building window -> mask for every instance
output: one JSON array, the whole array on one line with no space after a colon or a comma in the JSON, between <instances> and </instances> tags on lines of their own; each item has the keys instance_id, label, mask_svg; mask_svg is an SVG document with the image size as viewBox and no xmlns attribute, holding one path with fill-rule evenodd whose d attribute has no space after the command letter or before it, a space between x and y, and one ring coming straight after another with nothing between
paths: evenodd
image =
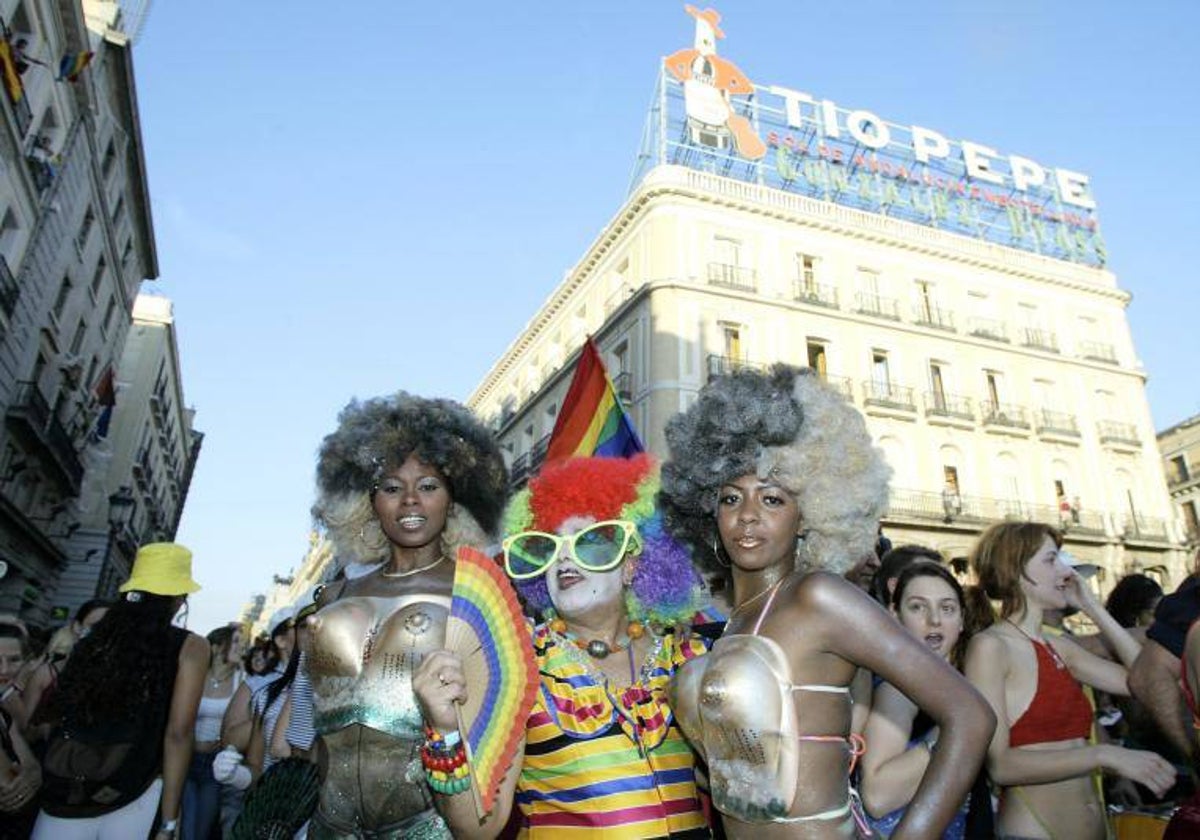
<instances>
[{"instance_id":1,"label":"building window","mask_svg":"<svg viewBox=\"0 0 1200 840\"><path fill-rule=\"evenodd\" d=\"M64 276L59 288L54 304L52 308L52 313L56 321L61 318L64 309L69 299L72 288L69 276Z\"/></svg>"},{"instance_id":2,"label":"building window","mask_svg":"<svg viewBox=\"0 0 1200 840\"><path fill-rule=\"evenodd\" d=\"M935 408L943 411L947 409L944 379L943 363L931 361L929 367L930 386L931 394Z\"/></svg>"},{"instance_id":3,"label":"building window","mask_svg":"<svg viewBox=\"0 0 1200 840\"><path fill-rule=\"evenodd\" d=\"M1172 468L1172 473L1171 480L1174 482L1183 482L1190 479L1190 472L1187 460L1186 455L1179 455L1171 458L1170 461Z\"/></svg>"},{"instance_id":4,"label":"building window","mask_svg":"<svg viewBox=\"0 0 1200 840\"><path fill-rule=\"evenodd\" d=\"M1002 401L1002 376L998 371L984 370L987 396L988 399L994 407L998 407Z\"/></svg>"},{"instance_id":5,"label":"building window","mask_svg":"<svg viewBox=\"0 0 1200 840\"><path fill-rule=\"evenodd\" d=\"M95 216L91 207L89 206L86 211L81 225L76 237L75 244L77 250L81 255L86 245L95 221Z\"/></svg>"},{"instance_id":6,"label":"building window","mask_svg":"<svg viewBox=\"0 0 1200 840\"><path fill-rule=\"evenodd\" d=\"M70 346L70 354L78 354L82 346L87 330L87 323L82 318L78 324L72 339Z\"/></svg>"},{"instance_id":7,"label":"building window","mask_svg":"<svg viewBox=\"0 0 1200 840\"><path fill-rule=\"evenodd\" d=\"M125 209L124 198L119 196L112 214L113 223L114 227L119 226Z\"/></svg>"},{"instance_id":8,"label":"building window","mask_svg":"<svg viewBox=\"0 0 1200 840\"><path fill-rule=\"evenodd\" d=\"M816 372L821 379L827 379L827 360L826 347L823 342L810 340L807 343L807 362L809 367Z\"/></svg>"},{"instance_id":9,"label":"building window","mask_svg":"<svg viewBox=\"0 0 1200 840\"><path fill-rule=\"evenodd\" d=\"M871 379L876 395L885 394L890 391L890 376L889 361L887 352L882 350L873 350L871 360L872 365L871 374Z\"/></svg>"},{"instance_id":10,"label":"building window","mask_svg":"<svg viewBox=\"0 0 1200 840\"><path fill-rule=\"evenodd\" d=\"M733 267L741 266L742 243L736 239L716 235L714 239L714 261L720 264Z\"/></svg>"},{"instance_id":11,"label":"building window","mask_svg":"<svg viewBox=\"0 0 1200 840\"><path fill-rule=\"evenodd\" d=\"M114 142L111 138L107 145L102 162L102 175L107 180L112 171L116 161L116 152Z\"/></svg>"},{"instance_id":12,"label":"building window","mask_svg":"<svg viewBox=\"0 0 1200 840\"><path fill-rule=\"evenodd\" d=\"M101 329L103 334L107 336L112 324L113 317L115 313L116 301L114 296L110 296L106 307Z\"/></svg>"},{"instance_id":13,"label":"building window","mask_svg":"<svg viewBox=\"0 0 1200 840\"><path fill-rule=\"evenodd\" d=\"M1182 508L1187 535L1188 540L1194 542L1200 540L1200 514L1197 509L1197 504L1193 499L1182 503Z\"/></svg>"},{"instance_id":14,"label":"building window","mask_svg":"<svg viewBox=\"0 0 1200 840\"><path fill-rule=\"evenodd\" d=\"M106 261L102 255L97 261L95 269L89 287L93 297L97 296L103 281L106 270Z\"/></svg>"},{"instance_id":15,"label":"building window","mask_svg":"<svg viewBox=\"0 0 1200 840\"><path fill-rule=\"evenodd\" d=\"M731 324L722 324L723 357L735 361L743 361L743 352L741 330L740 326Z\"/></svg>"},{"instance_id":16,"label":"building window","mask_svg":"<svg viewBox=\"0 0 1200 840\"><path fill-rule=\"evenodd\" d=\"M802 290L810 294L815 293L816 287L815 265L816 261L815 257L807 254L797 253L795 256L795 262L797 273L797 277L801 285Z\"/></svg>"}]
</instances>

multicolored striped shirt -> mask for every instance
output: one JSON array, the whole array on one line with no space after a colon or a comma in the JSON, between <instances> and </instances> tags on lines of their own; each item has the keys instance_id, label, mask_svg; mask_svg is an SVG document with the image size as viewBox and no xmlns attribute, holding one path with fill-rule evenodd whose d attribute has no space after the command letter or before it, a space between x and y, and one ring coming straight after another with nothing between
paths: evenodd
<instances>
[{"instance_id":1,"label":"multicolored striped shirt","mask_svg":"<svg viewBox=\"0 0 1200 840\"><path fill-rule=\"evenodd\" d=\"M521 838L567 838L584 835L590 838L709 838L711 834L697 793L693 753L675 724L666 700L667 685L678 666L707 652L708 643L700 637L681 638L671 634L661 637L636 682L622 689L610 689L601 676L586 665L587 656L543 625L534 630L534 648L541 676L539 693L527 725L524 761L515 796L522 815Z\"/></svg>"}]
</instances>

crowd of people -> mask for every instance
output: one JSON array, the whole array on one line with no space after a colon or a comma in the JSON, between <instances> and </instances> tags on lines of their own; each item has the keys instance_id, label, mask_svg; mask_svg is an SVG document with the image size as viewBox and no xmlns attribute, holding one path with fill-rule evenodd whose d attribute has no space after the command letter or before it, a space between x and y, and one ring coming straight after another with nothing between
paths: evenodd
<instances>
[{"instance_id":1,"label":"crowd of people","mask_svg":"<svg viewBox=\"0 0 1200 840\"><path fill-rule=\"evenodd\" d=\"M549 463L510 499L503 457L492 434L461 404L405 394L351 403L319 450L315 517L335 543L338 576L272 617L257 641L232 624L201 637L178 626L181 609L197 585L189 550L176 544L143 545L115 602L89 602L50 639L40 640L17 620L0 618L0 838L209 838L265 836L263 799L276 796L274 837L349 838L642 837L1100 839L1110 836L1114 807L1158 807L1166 837L1200 836L1191 773L1200 716L1200 584L1194 575L1169 596L1146 575L1128 575L1102 604L1055 524L1013 521L992 524L977 540L965 571L928 546L890 545L880 532L890 473L854 406L810 371L779 365L766 372L740 370L712 380L666 428L667 457L579 457ZM458 712L481 688L445 641L457 556L467 546L491 552L512 583L528 618L539 689L491 811L479 809Z\"/></svg>"}]
</instances>

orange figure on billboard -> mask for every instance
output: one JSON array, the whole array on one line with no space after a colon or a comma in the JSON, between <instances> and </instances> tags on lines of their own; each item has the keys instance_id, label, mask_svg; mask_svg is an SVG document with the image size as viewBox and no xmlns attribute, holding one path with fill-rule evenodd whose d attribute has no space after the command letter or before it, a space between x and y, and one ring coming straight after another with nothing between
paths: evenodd
<instances>
[{"instance_id":1,"label":"orange figure on billboard","mask_svg":"<svg viewBox=\"0 0 1200 840\"><path fill-rule=\"evenodd\" d=\"M747 118L735 112L731 103L731 95L753 95L754 86L736 65L716 54L716 40L725 37L719 26L720 14L712 8L701 11L689 4L684 8L695 20L694 48L680 50L665 59L667 71L683 83L685 106L692 142L719 149L728 149L731 141L737 154L747 159L756 160L764 157L766 146Z\"/></svg>"}]
</instances>

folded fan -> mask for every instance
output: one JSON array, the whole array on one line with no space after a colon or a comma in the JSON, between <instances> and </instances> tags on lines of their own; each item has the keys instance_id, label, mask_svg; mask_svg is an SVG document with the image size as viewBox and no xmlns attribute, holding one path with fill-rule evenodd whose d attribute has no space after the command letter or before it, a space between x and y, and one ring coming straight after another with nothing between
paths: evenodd
<instances>
[{"instance_id":1,"label":"folded fan","mask_svg":"<svg viewBox=\"0 0 1200 840\"><path fill-rule=\"evenodd\" d=\"M458 551L445 646L462 659L469 700L458 708L458 722L466 747L476 807L480 818L493 810L501 781L511 764L536 696L539 679L528 622L523 615L515 592L498 564L481 551L465 547Z\"/></svg>"}]
</instances>

